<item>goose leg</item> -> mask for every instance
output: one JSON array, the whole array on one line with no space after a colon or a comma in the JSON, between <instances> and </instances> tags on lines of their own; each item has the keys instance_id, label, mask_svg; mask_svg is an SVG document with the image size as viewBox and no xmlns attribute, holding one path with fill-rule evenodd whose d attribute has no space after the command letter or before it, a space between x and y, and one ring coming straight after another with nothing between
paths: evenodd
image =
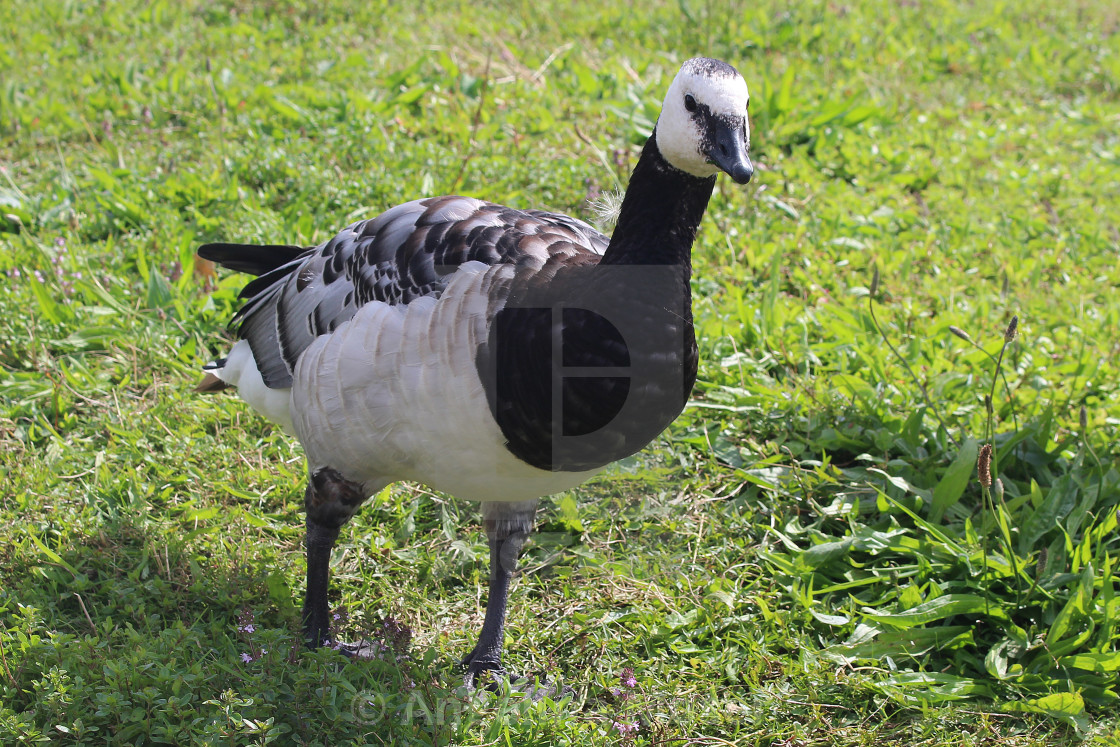
<instances>
[{"instance_id":1,"label":"goose leg","mask_svg":"<svg viewBox=\"0 0 1120 747\"><path fill-rule=\"evenodd\" d=\"M527 538L527 532L500 539L490 538L491 569L486 613L483 626L474 649L461 660L467 670L466 681L469 686L473 686L475 677L489 671L495 676L507 675L501 661L504 638L504 628L509 587L518 552ZM513 559L508 568L502 559L503 555Z\"/></svg>"},{"instance_id":2,"label":"goose leg","mask_svg":"<svg viewBox=\"0 0 1120 747\"><path fill-rule=\"evenodd\" d=\"M461 663L466 669L465 683L472 688L485 671L494 679L509 677L501 661L504 641L504 629L509 587L519 554L531 530L537 504L536 500L519 503L483 503L482 509L490 546L490 575L487 605L483 626L474 649L462 659Z\"/></svg>"},{"instance_id":3,"label":"goose leg","mask_svg":"<svg viewBox=\"0 0 1120 747\"><path fill-rule=\"evenodd\" d=\"M352 516L365 499L361 486L347 480L336 470L326 467L313 471L305 493L306 524L307 587L302 616L305 639L309 647L314 648L332 643L328 598L330 557L340 529ZM344 653L357 654L347 647L342 649Z\"/></svg>"},{"instance_id":4,"label":"goose leg","mask_svg":"<svg viewBox=\"0 0 1120 747\"><path fill-rule=\"evenodd\" d=\"M329 609L327 595L329 583L329 566L331 553L339 532L339 527L330 527L314 522L309 516L306 527L307 585L302 616L305 636L308 646L314 648L329 643L331 638Z\"/></svg>"}]
</instances>

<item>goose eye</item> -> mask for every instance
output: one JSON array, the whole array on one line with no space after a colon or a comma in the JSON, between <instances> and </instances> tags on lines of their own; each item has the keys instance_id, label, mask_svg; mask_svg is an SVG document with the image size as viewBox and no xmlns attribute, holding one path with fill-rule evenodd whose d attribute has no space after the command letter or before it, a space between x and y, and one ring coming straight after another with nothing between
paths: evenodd
<instances>
[{"instance_id":1,"label":"goose eye","mask_svg":"<svg viewBox=\"0 0 1120 747\"><path fill-rule=\"evenodd\" d=\"M697 104L695 98L690 94L686 94L684 101L685 107L687 111L691 112L695 112L697 108Z\"/></svg>"}]
</instances>

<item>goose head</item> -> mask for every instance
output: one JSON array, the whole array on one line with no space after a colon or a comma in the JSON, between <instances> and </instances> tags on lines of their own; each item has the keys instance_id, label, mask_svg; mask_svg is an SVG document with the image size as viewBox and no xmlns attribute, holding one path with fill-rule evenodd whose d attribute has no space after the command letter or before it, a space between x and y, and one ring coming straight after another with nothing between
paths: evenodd
<instances>
[{"instance_id":1,"label":"goose head","mask_svg":"<svg viewBox=\"0 0 1120 747\"><path fill-rule=\"evenodd\" d=\"M749 156L749 126L747 115L749 96L746 82L735 68L721 61L700 57L685 62L671 84L655 129L657 145L664 159L675 168L698 177L710 177L722 170L739 184L746 184L754 172Z\"/></svg>"}]
</instances>

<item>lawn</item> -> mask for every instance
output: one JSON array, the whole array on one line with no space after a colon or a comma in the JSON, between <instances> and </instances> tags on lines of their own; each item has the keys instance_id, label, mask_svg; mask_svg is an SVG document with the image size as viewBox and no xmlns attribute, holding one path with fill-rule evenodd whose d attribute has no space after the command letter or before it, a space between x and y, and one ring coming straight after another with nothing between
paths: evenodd
<instances>
[{"instance_id":1,"label":"lawn","mask_svg":"<svg viewBox=\"0 0 1120 747\"><path fill-rule=\"evenodd\" d=\"M1120 7L1108 0L997 3L964 1L440 3L6 0L0 78L0 455L0 743L586 745L1120 745L1120 266ZM484 612L488 556L475 505L404 483L377 494L342 532L333 569L342 632L384 642L384 660L352 663L299 646L304 471L300 449L233 397L193 394L200 365L228 348L224 329L246 278L195 261L195 248L210 240L317 244L348 223L418 196L455 193L598 220L593 203L624 185L677 66L696 53L731 61L749 83L756 178L745 188L720 180L694 248L694 304L701 355L699 381L684 415L650 447L578 489L546 500L511 595L506 652L510 667L564 683L566 696L544 701L463 692L456 661L472 645Z\"/></svg>"}]
</instances>

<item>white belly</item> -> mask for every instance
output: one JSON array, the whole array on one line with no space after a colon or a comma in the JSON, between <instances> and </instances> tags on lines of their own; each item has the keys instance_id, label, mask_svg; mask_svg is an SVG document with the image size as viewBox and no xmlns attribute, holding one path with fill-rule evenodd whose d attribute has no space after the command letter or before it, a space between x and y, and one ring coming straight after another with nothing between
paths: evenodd
<instances>
[{"instance_id":1,"label":"white belly","mask_svg":"<svg viewBox=\"0 0 1120 747\"><path fill-rule=\"evenodd\" d=\"M362 484L368 496L396 480L412 480L463 498L481 501L523 501L573 488L599 471L549 472L528 465L511 454L491 413L475 364L476 351L486 337L490 315L488 286L513 272L513 267L492 267L473 262L461 266L439 300L424 297L401 307L371 301L332 333L318 337L298 359L291 390L270 390L263 386L250 354L247 366L243 361L249 346L241 341L231 354L227 372L236 360L242 369L237 382L223 374L223 378L238 385L243 397L264 415L292 430L303 444L311 470L330 465L347 479ZM282 410L286 392L287 412Z\"/></svg>"}]
</instances>

